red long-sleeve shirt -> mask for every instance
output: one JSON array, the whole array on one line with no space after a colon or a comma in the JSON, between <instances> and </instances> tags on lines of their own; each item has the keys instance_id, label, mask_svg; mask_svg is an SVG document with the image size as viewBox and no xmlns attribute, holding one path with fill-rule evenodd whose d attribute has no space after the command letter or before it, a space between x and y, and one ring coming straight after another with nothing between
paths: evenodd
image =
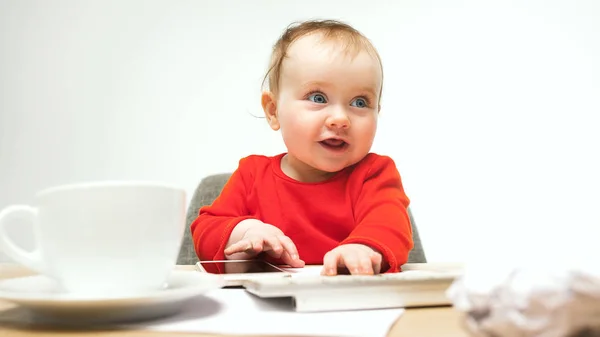
<instances>
[{"instance_id":1,"label":"red long-sleeve shirt","mask_svg":"<svg viewBox=\"0 0 600 337\"><path fill-rule=\"evenodd\" d=\"M242 220L253 218L280 228L296 245L299 255L307 264L322 265L324 254L341 244L356 243L368 245L381 253L385 264L389 266L388 272L399 272L401 265L407 262L409 251L413 248L412 232L407 211L409 199L405 194L399 173L392 158L370 153L360 162L339 172L328 180L316 183L303 183L286 176L281 169L280 162L285 153L271 157L254 155L241 159L238 167L213 203L200 209L199 215L190 226L196 252L200 260L225 260L224 250L233 228Z\"/></svg>"}]
</instances>

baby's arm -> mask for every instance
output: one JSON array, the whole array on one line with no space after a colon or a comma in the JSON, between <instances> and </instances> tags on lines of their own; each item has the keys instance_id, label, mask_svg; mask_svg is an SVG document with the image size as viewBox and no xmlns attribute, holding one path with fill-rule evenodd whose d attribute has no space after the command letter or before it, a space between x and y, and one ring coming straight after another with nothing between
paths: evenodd
<instances>
[{"instance_id":1,"label":"baby's arm","mask_svg":"<svg viewBox=\"0 0 600 337\"><path fill-rule=\"evenodd\" d=\"M262 252L279 259L293 267L304 267L304 262L299 259L297 250L293 242L278 228L272 225L264 223L258 219L253 217L246 204L247 191L252 183L252 162L247 158L241 160L238 168L225 185L221 193L210 206L206 206L200 209L199 215L191 225L191 229L195 250L200 260L251 259Z\"/></svg>"},{"instance_id":2,"label":"baby's arm","mask_svg":"<svg viewBox=\"0 0 600 337\"><path fill-rule=\"evenodd\" d=\"M246 159L242 159L237 170L235 170L219 195L210 206L202 207L199 211L199 215L192 223L190 228L194 244L195 250L200 260L225 260L224 251L234 228L244 220L253 218L249 213L246 206L247 185L250 181L251 177L251 167L252 163L248 163Z\"/></svg>"},{"instance_id":3,"label":"baby's arm","mask_svg":"<svg viewBox=\"0 0 600 337\"><path fill-rule=\"evenodd\" d=\"M409 252L413 248L412 231L407 209L409 200L404 191L399 173L392 159L385 156L380 156L375 158L364 181L362 189L355 206L355 214L357 225L348 238L342 241L339 245L350 244L359 244L366 245L382 255L381 272L397 272L403 264L407 262Z\"/></svg>"}]
</instances>

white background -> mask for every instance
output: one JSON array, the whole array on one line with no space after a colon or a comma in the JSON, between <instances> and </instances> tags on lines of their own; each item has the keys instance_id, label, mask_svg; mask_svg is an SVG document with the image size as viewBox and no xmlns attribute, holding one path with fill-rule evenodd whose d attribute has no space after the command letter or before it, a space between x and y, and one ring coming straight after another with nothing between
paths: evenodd
<instances>
[{"instance_id":1,"label":"white background","mask_svg":"<svg viewBox=\"0 0 600 337\"><path fill-rule=\"evenodd\" d=\"M150 180L176 184L191 193L201 178L209 174L234 170L240 157L255 153L272 155L286 150L278 133L271 131L261 117L260 87L272 44L289 22L309 18L334 18L348 21L372 39L384 61L385 80L380 125L373 151L391 156L398 164L430 261L520 261L532 259L564 262L595 254L599 219L598 115L600 111L600 3L596 1L419 0L403 1L128 1L0 0L0 208L15 203L32 203L36 191L54 185L95 180ZM27 227L13 226L10 233L27 247L31 245Z\"/></svg>"}]
</instances>

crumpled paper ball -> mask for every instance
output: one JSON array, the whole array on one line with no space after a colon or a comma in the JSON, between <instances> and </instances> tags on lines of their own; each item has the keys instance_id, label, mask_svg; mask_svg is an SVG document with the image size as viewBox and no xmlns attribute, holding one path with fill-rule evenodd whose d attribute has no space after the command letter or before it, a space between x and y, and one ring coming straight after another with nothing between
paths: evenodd
<instances>
[{"instance_id":1,"label":"crumpled paper ball","mask_svg":"<svg viewBox=\"0 0 600 337\"><path fill-rule=\"evenodd\" d=\"M447 291L447 295L453 303L455 309L462 313L463 325L472 336L515 337L583 337L600 336L600 262L596 266L584 266L544 265L515 267L482 265L465 268L463 273L451 286Z\"/></svg>"}]
</instances>

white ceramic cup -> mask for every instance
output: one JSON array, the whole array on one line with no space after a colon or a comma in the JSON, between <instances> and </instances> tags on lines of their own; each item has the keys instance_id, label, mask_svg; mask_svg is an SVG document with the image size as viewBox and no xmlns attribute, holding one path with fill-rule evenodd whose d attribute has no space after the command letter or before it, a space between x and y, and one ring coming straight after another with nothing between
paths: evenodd
<instances>
[{"instance_id":1,"label":"white ceramic cup","mask_svg":"<svg viewBox=\"0 0 600 337\"><path fill-rule=\"evenodd\" d=\"M36 196L34 206L20 205L9 206L0 212L0 250L18 263L57 280L67 292L88 296L113 296L132 295L162 288L175 264L181 244L185 226L185 191L177 188L155 184L128 182L99 182L55 187L39 192ZM7 235L6 225L14 220L27 221L33 224L36 247L30 252L18 247Z\"/></svg>"}]
</instances>

